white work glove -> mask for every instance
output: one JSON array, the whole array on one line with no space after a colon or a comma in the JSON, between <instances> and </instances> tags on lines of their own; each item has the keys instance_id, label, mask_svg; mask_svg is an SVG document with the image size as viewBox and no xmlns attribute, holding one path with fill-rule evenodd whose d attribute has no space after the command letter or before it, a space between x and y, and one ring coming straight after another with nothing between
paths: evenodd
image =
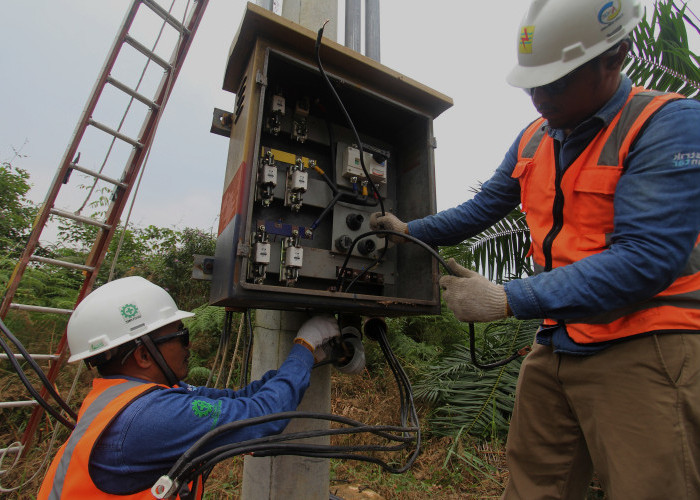
<instances>
[{"instance_id":1,"label":"white work glove","mask_svg":"<svg viewBox=\"0 0 700 500\"><path fill-rule=\"evenodd\" d=\"M478 273L460 266L454 259L450 259L447 263L450 269L454 272L455 276L449 275L442 276L439 282L446 304L460 321L469 322L488 322L504 318L510 315L504 287L493 283Z\"/></svg>"},{"instance_id":2,"label":"white work glove","mask_svg":"<svg viewBox=\"0 0 700 500\"><path fill-rule=\"evenodd\" d=\"M377 230L390 230L405 234L409 234L407 224L403 222L394 215L387 212L383 216L381 212L376 212L371 214L369 224L370 229L374 231ZM398 236L390 235L388 240L394 243L403 243L407 241L407 239ZM385 237L386 235L382 234L378 234L377 237Z\"/></svg>"},{"instance_id":3,"label":"white work glove","mask_svg":"<svg viewBox=\"0 0 700 500\"><path fill-rule=\"evenodd\" d=\"M329 341L332 338L340 335L339 327L335 318L331 316L315 316L305 322L299 330L294 342L301 344L308 348L314 355L317 362L322 360L325 355L322 349L317 348Z\"/></svg>"}]
</instances>

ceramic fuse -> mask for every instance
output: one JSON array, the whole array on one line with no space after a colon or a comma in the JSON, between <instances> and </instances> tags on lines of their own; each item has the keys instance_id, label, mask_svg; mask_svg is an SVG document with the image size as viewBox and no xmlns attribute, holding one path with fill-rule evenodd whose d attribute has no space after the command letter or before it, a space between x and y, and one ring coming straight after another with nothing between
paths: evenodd
<instances>
[{"instance_id":1,"label":"ceramic fuse","mask_svg":"<svg viewBox=\"0 0 700 500\"><path fill-rule=\"evenodd\" d=\"M285 267L292 268L298 268L302 267L303 261L303 247L297 247L291 246L286 248L285 253Z\"/></svg>"},{"instance_id":2,"label":"ceramic fuse","mask_svg":"<svg viewBox=\"0 0 700 500\"><path fill-rule=\"evenodd\" d=\"M277 94L272 97L271 110L273 112L277 112L284 117L285 114L285 104L286 106L285 98L281 95Z\"/></svg>"},{"instance_id":3,"label":"ceramic fuse","mask_svg":"<svg viewBox=\"0 0 700 500\"><path fill-rule=\"evenodd\" d=\"M257 264L269 264L270 262L271 245L267 242L256 242L254 248L254 262Z\"/></svg>"},{"instance_id":4,"label":"ceramic fuse","mask_svg":"<svg viewBox=\"0 0 700 500\"><path fill-rule=\"evenodd\" d=\"M273 187L277 186L277 166L267 164L263 166L262 179L261 185L269 185Z\"/></svg>"},{"instance_id":5,"label":"ceramic fuse","mask_svg":"<svg viewBox=\"0 0 700 500\"><path fill-rule=\"evenodd\" d=\"M303 171L299 170L295 170L291 176L290 190L296 192L306 192L308 185L308 172Z\"/></svg>"}]
</instances>

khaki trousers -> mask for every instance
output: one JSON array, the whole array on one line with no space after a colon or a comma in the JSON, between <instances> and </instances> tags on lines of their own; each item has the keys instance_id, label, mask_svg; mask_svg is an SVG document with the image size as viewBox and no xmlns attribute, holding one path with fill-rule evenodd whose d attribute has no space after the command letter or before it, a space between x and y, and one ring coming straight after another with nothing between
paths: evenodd
<instances>
[{"instance_id":1,"label":"khaki trousers","mask_svg":"<svg viewBox=\"0 0 700 500\"><path fill-rule=\"evenodd\" d=\"M700 334L667 334L636 338L610 347L595 355L586 357L554 354L549 346L537 345L522 364L506 449L510 480L502 496L503 500L583 499L595 469L609 500L647 499L700 500Z\"/></svg>"}]
</instances>

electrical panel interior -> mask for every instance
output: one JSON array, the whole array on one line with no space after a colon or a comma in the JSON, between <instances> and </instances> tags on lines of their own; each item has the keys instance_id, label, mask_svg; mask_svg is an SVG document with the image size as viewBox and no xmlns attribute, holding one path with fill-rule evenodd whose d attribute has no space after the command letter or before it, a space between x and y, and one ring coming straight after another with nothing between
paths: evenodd
<instances>
[{"instance_id":1,"label":"electrical panel interior","mask_svg":"<svg viewBox=\"0 0 700 500\"><path fill-rule=\"evenodd\" d=\"M240 32L234 46L226 78L233 74L236 100L233 113L215 113L216 130L229 136L230 148L212 285L212 303L230 306L300 310L309 309L387 315L439 313L436 262L424 249L412 244L393 245L375 233L367 236L371 214L383 210L408 221L435 212L432 114L395 99L379 68L370 79L385 83L375 86L351 73L343 74L348 66L377 65L354 53L351 57L335 48L328 73L342 103L332 95L308 49L308 44L275 42L274 37L283 38L285 28L304 36L304 30L256 9L252 12L270 23L273 40L263 35L259 18L255 27L258 38L250 45L243 44ZM341 103L349 114L359 135L359 142L341 108ZM245 34L246 18L240 30Z\"/></svg>"}]
</instances>

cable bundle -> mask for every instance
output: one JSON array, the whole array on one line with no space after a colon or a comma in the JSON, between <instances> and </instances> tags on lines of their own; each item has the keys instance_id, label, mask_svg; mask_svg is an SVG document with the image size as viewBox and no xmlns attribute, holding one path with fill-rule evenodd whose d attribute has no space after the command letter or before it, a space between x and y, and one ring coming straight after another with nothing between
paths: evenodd
<instances>
[{"instance_id":1,"label":"cable bundle","mask_svg":"<svg viewBox=\"0 0 700 500\"><path fill-rule=\"evenodd\" d=\"M420 450L421 434L410 382L390 347L386 335L386 327L382 320L371 320L365 328L368 336L378 341L384 355L396 381L400 399L400 425L370 425L348 418L336 415L306 412L285 412L243 420L223 425L211 431L198 440L150 490L158 498L165 498L176 493L183 495L179 490L182 486L194 481L199 476L207 477L215 465L224 460L244 454L260 457L285 455L356 460L374 463L391 473L403 473L413 464ZM315 430L264 437L226 445L202 452L221 436L247 426L279 420L287 420L295 418L323 420L344 425L340 428ZM294 443L288 441L335 435L349 435L363 433L372 434L386 440L385 444L342 446ZM411 449L410 456L402 466L394 466L367 452L398 452ZM191 491L190 496L197 492Z\"/></svg>"}]
</instances>

